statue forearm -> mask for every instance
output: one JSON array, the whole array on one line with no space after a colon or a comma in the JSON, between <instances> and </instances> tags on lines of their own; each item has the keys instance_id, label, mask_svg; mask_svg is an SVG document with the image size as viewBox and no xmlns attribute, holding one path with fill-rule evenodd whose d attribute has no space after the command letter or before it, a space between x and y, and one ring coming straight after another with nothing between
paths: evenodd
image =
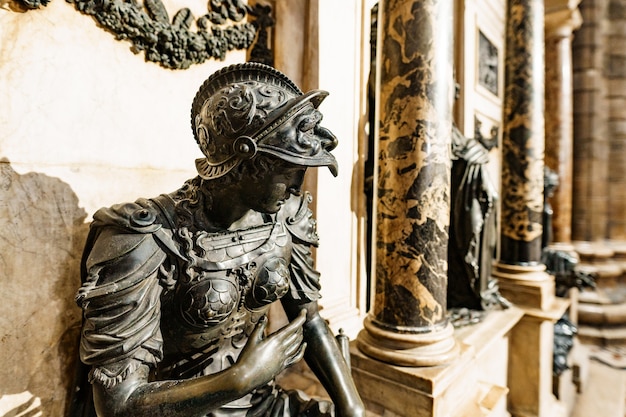
<instances>
[{"instance_id":1,"label":"statue forearm","mask_svg":"<svg viewBox=\"0 0 626 417\"><path fill-rule=\"evenodd\" d=\"M108 389L97 382L94 386L94 401L99 417L140 416L172 416L203 417L221 406L237 399L268 383L287 367L302 359L304 347L303 342L303 327L306 317L305 311L301 311L289 324L265 337L267 319L262 317L250 335L240 353L236 363L220 372L191 379L149 382L149 367L143 364L120 383Z\"/></svg>"},{"instance_id":2,"label":"statue forearm","mask_svg":"<svg viewBox=\"0 0 626 417\"><path fill-rule=\"evenodd\" d=\"M335 404L338 416L343 417L353 416L357 417L365 415L364 406L353 382L351 372L346 363L334 336L322 318L317 313L314 318L304 324L304 333L308 346L305 355L305 359L325 387Z\"/></svg>"},{"instance_id":3,"label":"statue forearm","mask_svg":"<svg viewBox=\"0 0 626 417\"><path fill-rule=\"evenodd\" d=\"M343 355L335 338L328 326L319 314L316 301L299 307L307 309L307 319L303 326L304 334L304 340L308 343L304 358L327 391L336 407L337 415L341 417L358 417L366 415L364 406L353 382L350 370L344 359ZM291 317L290 308L286 307L287 314Z\"/></svg>"},{"instance_id":4,"label":"statue forearm","mask_svg":"<svg viewBox=\"0 0 626 417\"><path fill-rule=\"evenodd\" d=\"M147 382L149 370L147 366L142 366L120 383L113 387L107 388L98 383L94 383L94 403L99 417L138 416L170 416L179 415L183 410L185 416L194 417L204 417L209 412L229 402L241 397L251 390L244 367L233 366L219 373L198 378L185 380L153 382Z\"/></svg>"}]
</instances>

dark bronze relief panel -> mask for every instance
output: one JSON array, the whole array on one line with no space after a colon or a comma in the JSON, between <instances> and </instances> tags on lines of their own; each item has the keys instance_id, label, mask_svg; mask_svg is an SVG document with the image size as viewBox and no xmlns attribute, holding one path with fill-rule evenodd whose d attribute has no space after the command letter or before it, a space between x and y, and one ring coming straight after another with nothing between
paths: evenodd
<instances>
[{"instance_id":1,"label":"dark bronze relief panel","mask_svg":"<svg viewBox=\"0 0 626 417\"><path fill-rule=\"evenodd\" d=\"M499 92L498 83L499 83L498 70L498 49L479 29L478 34L478 83L494 95L498 96Z\"/></svg>"},{"instance_id":2,"label":"dark bronze relief panel","mask_svg":"<svg viewBox=\"0 0 626 417\"><path fill-rule=\"evenodd\" d=\"M93 17L98 25L114 35L116 39L128 41L132 44L131 49L134 53L144 53L146 61L154 62L168 69L185 69L210 59L224 59L228 51L251 48L250 55L252 61L273 65L272 53L268 45L267 29L275 23L270 16L271 8L261 4L249 5L241 0L218 0L208 2L206 14L196 19L188 8L183 8L170 17L162 0L146 0L142 2L119 0L66 0L80 12ZM25 11L47 6L50 0L14 0L13 5L16 10Z\"/></svg>"}]
</instances>

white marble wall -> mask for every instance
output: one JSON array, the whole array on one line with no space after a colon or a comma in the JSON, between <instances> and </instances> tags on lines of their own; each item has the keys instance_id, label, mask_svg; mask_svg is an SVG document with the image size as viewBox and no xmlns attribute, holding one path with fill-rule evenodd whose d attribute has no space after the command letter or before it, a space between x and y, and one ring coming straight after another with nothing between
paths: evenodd
<instances>
[{"instance_id":1,"label":"white marble wall","mask_svg":"<svg viewBox=\"0 0 626 417\"><path fill-rule=\"evenodd\" d=\"M191 132L189 118L191 101L198 87L209 74L227 63L246 60L243 52L229 53L227 62L212 61L183 71L167 70L130 52L130 43L117 40L98 26L92 18L81 14L64 0L52 0L47 7L24 13L11 11L7 2L0 2L0 287L3 298L0 304L0 416L35 397L30 407L47 416L62 416L72 378L80 314L72 299L79 284L79 260L88 222L96 209L115 203L172 191L195 174L193 160L200 155ZM165 2L171 16L185 3L199 16L206 4L203 0Z\"/></svg>"},{"instance_id":2,"label":"white marble wall","mask_svg":"<svg viewBox=\"0 0 626 417\"><path fill-rule=\"evenodd\" d=\"M317 215L321 245L317 255L317 266L323 274L322 301L324 318L328 318L333 329L343 328L350 337L355 337L361 328L364 314L366 285L364 249L365 206L363 188L363 157L366 151L363 146L367 139L364 127L366 116L366 85L369 72L369 47L370 11L373 1L350 1L320 0L319 5L319 87L332 93L321 106L324 117L324 124L339 138L339 145L334 152L339 164L339 176L335 178L326 170L318 170Z\"/></svg>"}]
</instances>

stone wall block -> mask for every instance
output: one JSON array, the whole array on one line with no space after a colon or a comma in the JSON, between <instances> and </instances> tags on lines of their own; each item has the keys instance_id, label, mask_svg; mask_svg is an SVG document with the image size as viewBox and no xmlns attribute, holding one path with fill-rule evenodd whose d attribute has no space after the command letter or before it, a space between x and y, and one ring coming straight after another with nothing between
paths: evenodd
<instances>
[{"instance_id":1,"label":"stone wall block","mask_svg":"<svg viewBox=\"0 0 626 417\"><path fill-rule=\"evenodd\" d=\"M590 188L588 196L592 198L605 199L607 195L608 191L608 170L605 168L607 164L607 159L595 159L590 174L590 180L592 185Z\"/></svg>"},{"instance_id":2,"label":"stone wall block","mask_svg":"<svg viewBox=\"0 0 626 417\"><path fill-rule=\"evenodd\" d=\"M583 22L588 22L592 24L598 21L603 18L605 12L606 4L606 0L587 0L580 3L579 8L583 18ZM587 25L587 23L584 24Z\"/></svg>"},{"instance_id":3,"label":"stone wall block","mask_svg":"<svg viewBox=\"0 0 626 417\"><path fill-rule=\"evenodd\" d=\"M87 227L85 223L86 213L78 204L78 198L69 185L56 178L34 172L21 175L15 172L7 159L0 161L0 279L4 296L0 308L0 349L3 359L0 369L0 395L21 393L28 390L41 401L43 415L62 416L71 389L76 361L81 312L73 300L80 283L79 264Z\"/></svg>"},{"instance_id":4,"label":"stone wall block","mask_svg":"<svg viewBox=\"0 0 626 417\"><path fill-rule=\"evenodd\" d=\"M594 69L588 69L579 71L573 74L573 85L575 92L576 90L577 104L572 111L576 112L585 111L578 104L579 96L582 92L587 91L597 91L603 88L602 84L603 80L599 71Z\"/></svg>"},{"instance_id":5,"label":"stone wall block","mask_svg":"<svg viewBox=\"0 0 626 417\"><path fill-rule=\"evenodd\" d=\"M576 155L576 151L582 147L586 146L585 141L592 141L599 138L600 139L605 138L607 133L606 119L597 115L586 115L575 115L573 121L574 125L575 139L574 147L575 151L575 158L580 157L587 157L584 154L579 156Z\"/></svg>"},{"instance_id":6,"label":"stone wall block","mask_svg":"<svg viewBox=\"0 0 626 417\"><path fill-rule=\"evenodd\" d=\"M626 119L626 97L622 95L616 96L608 98L609 108L609 119Z\"/></svg>"},{"instance_id":7,"label":"stone wall block","mask_svg":"<svg viewBox=\"0 0 626 417\"><path fill-rule=\"evenodd\" d=\"M602 89L598 89L581 91L576 91L574 95L574 114L577 115L581 114L586 115L605 115L607 110L604 95Z\"/></svg>"},{"instance_id":8,"label":"stone wall block","mask_svg":"<svg viewBox=\"0 0 626 417\"><path fill-rule=\"evenodd\" d=\"M591 220L590 232L591 238L588 240L595 240L604 239L607 235L608 228L607 221L607 205L605 200L604 205L600 206L598 202L594 206L594 211L597 215L593 216Z\"/></svg>"},{"instance_id":9,"label":"stone wall block","mask_svg":"<svg viewBox=\"0 0 626 417\"><path fill-rule=\"evenodd\" d=\"M611 142L616 140L620 140L626 137L626 120L622 119L617 119L613 118L608 120L608 124L610 135Z\"/></svg>"},{"instance_id":10,"label":"stone wall block","mask_svg":"<svg viewBox=\"0 0 626 417\"><path fill-rule=\"evenodd\" d=\"M618 202L616 201L622 202L626 201L626 188L624 185L624 181L625 183L624 179L621 183L616 183L611 185L610 192L611 203Z\"/></svg>"},{"instance_id":11,"label":"stone wall block","mask_svg":"<svg viewBox=\"0 0 626 417\"><path fill-rule=\"evenodd\" d=\"M603 51L599 48L595 47L588 47L584 46L579 48L578 47L574 49L574 55L578 57L573 61L573 67L575 71L588 69L601 68L603 63L604 59Z\"/></svg>"},{"instance_id":12,"label":"stone wall block","mask_svg":"<svg viewBox=\"0 0 626 417\"><path fill-rule=\"evenodd\" d=\"M616 79L623 79L626 73L626 56L621 54L613 53L609 53L611 54L606 54L605 59L604 72L606 77L609 78L609 82L616 81ZM625 91L623 90L614 90L608 89L613 92L620 91Z\"/></svg>"},{"instance_id":13,"label":"stone wall block","mask_svg":"<svg viewBox=\"0 0 626 417\"><path fill-rule=\"evenodd\" d=\"M611 21L619 20L623 20L626 16L626 5L621 1L617 0L613 0L608 2L607 10L608 12L608 16Z\"/></svg>"},{"instance_id":14,"label":"stone wall block","mask_svg":"<svg viewBox=\"0 0 626 417\"><path fill-rule=\"evenodd\" d=\"M608 54L619 56L626 56L626 36L606 36L601 38L604 39L604 47ZM613 22L613 25L626 25L626 21L621 21L619 22Z\"/></svg>"},{"instance_id":15,"label":"stone wall block","mask_svg":"<svg viewBox=\"0 0 626 417\"><path fill-rule=\"evenodd\" d=\"M626 161L624 157L624 151L625 147L623 141L620 141L620 143L612 143L611 148L611 153L612 157L609 166L609 181L613 184L622 184L626 183Z\"/></svg>"},{"instance_id":16,"label":"stone wall block","mask_svg":"<svg viewBox=\"0 0 626 417\"><path fill-rule=\"evenodd\" d=\"M611 220L609 224L608 238L615 240L623 240L626 236L626 222L617 220ZM620 205L622 212L626 209L626 204Z\"/></svg>"},{"instance_id":17,"label":"stone wall block","mask_svg":"<svg viewBox=\"0 0 626 417\"><path fill-rule=\"evenodd\" d=\"M600 32L596 30L596 25L593 24L593 22L588 24L585 22L582 27L574 32L573 37L573 48L578 49L582 47L596 46L597 47L602 45L604 37Z\"/></svg>"},{"instance_id":18,"label":"stone wall block","mask_svg":"<svg viewBox=\"0 0 626 417\"><path fill-rule=\"evenodd\" d=\"M605 82L607 83L607 88L608 92L626 91L626 78L611 78L613 79L609 79Z\"/></svg>"},{"instance_id":19,"label":"stone wall block","mask_svg":"<svg viewBox=\"0 0 626 417\"><path fill-rule=\"evenodd\" d=\"M620 21L611 21L610 24L607 24L605 34L610 37L626 37L626 22Z\"/></svg>"}]
</instances>

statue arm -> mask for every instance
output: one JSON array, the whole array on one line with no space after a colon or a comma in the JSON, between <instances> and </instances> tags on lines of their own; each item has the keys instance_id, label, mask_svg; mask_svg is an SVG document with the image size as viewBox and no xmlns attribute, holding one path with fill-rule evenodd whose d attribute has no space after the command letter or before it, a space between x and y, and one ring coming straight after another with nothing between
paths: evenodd
<instances>
[{"instance_id":1,"label":"statue arm","mask_svg":"<svg viewBox=\"0 0 626 417\"><path fill-rule=\"evenodd\" d=\"M303 310L288 325L267 337L263 336L268 319L263 317L253 332L235 364L218 373L190 379L149 382L150 368L145 364L140 366L122 381L111 388L99 383L94 383L94 404L99 417L144 416L171 416L183 414L188 417L203 417L212 411L247 394L253 390L266 384L286 368L302 358L306 344L301 343L303 339L302 328L306 316Z\"/></svg>"},{"instance_id":2,"label":"statue arm","mask_svg":"<svg viewBox=\"0 0 626 417\"><path fill-rule=\"evenodd\" d=\"M118 417L131 415L139 417L144 416L164 416L177 415L181 410L185 410L185 416L206 416L207 412L242 396L242 392L246 388L244 378L239 375L239 370L234 366L217 374L194 379L156 382L148 382L150 370L147 365L141 365L123 381L112 387L106 387L99 383L95 383L93 387L95 409L99 417Z\"/></svg>"},{"instance_id":3,"label":"statue arm","mask_svg":"<svg viewBox=\"0 0 626 417\"><path fill-rule=\"evenodd\" d=\"M350 371L337 342L332 332L324 320L319 314L319 309L316 301L300 304L293 300L289 294L282 299L285 311L291 320L300 309L306 309L306 320L303 326L304 337L307 347L304 358L309 366L318 378L329 394L336 408L338 417L360 417L365 415L365 408L354 384Z\"/></svg>"},{"instance_id":4,"label":"statue arm","mask_svg":"<svg viewBox=\"0 0 626 417\"><path fill-rule=\"evenodd\" d=\"M293 246L290 267L291 289L281 300L288 318L292 320L302 309L306 310L306 321L303 326L304 339L308 346L304 355L306 361L326 389L334 403L340 417L359 417L365 414L364 407L352 379L350 369L346 363L338 344L331 330L319 314L318 300L320 296L319 272L315 270L310 246L318 246L316 223L308 206L311 201L310 195L306 192L303 197L290 199L285 208L287 227L292 236Z\"/></svg>"}]
</instances>

